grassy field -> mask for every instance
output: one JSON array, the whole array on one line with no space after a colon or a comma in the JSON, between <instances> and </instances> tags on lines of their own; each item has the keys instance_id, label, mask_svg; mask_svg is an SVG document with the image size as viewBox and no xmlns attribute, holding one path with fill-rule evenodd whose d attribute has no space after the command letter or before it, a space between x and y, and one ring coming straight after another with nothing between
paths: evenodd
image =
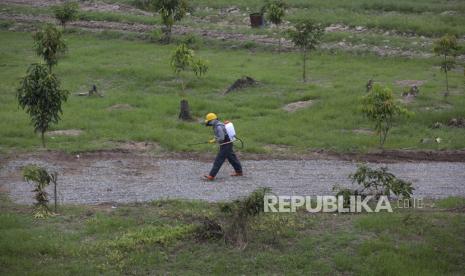
<instances>
[{"instance_id":1,"label":"grassy field","mask_svg":"<svg viewBox=\"0 0 465 276\"><path fill-rule=\"evenodd\" d=\"M216 146L204 145L193 148L190 143L206 141L213 135L202 123L205 113L216 112L222 120L232 120L239 135L245 142L244 153L303 153L321 149L339 152L370 152L378 149L378 137L369 130L374 126L361 114L360 98L365 94L365 84L370 79L392 88L400 103L415 115L397 120L385 147L389 149L465 149L465 128L431 128L435 122L447 123L450 118L465 118L465 83L462 64L449 74L451 94L446 101L443 96L445 90L444 75L438 68L438 57L418 59L373 56L365 50L353 54L336 51L319 51L310 55L307 84L301 81L302 57L296 52L277 53L250 40L235 42L195 37L196 56L209 60L210 70L201 79L188 72L181 76L187 83L186 97L189 101L195 122L179 121L180 83L169 66L169 58L176 45L162 45L150 42L151 33L105 31L93 33L70 27L65 34L69 50L54 70L71 95L63 107L62 120L50 130L82 130L81 136L47 136L47 148L54 150L73 152L114 148L125 142L140 141L156 143L155 151L178 152L215 152ZM311 214L304 212L261 215L253 219L248 234L249 239L246 249L242 250L221 240L196 241L194 234L205 217L215 219L220 216L220 204L196 201L163 200L138 204L87 206L59 206L58 215L42 220L33 219L30 206L14 204L0 191L0 275L80 275L227 274L458 275L465 271L465 203L464 198L453 197L429 202L426 209L395 209L393 213L361 214ZM465 2L458 0L352 0L288 0L290 7L286 20L294 22L307 16L325 24L341 23L352 27L363 26L370 30L358 33L352 30L329 33L324 38L325 43L336 44L342 41L356 45L396 47L405 50L429 53L434 38L445 33L465 35ZM41 147L39 135L35 134L26 113L17 106L16 90L29 64L41 61L32 50L32 33L7 31L15 22L3 15L0 25L0 154L38 151ZM275 29L250 29L244 21L248 13L258 10L263 1L233 1L239 12L224 13L233 4L225 0L193 0L194 12L178 24L196 29L277 36ZM160 23L160 17L111 11L87 11L79 13L79 20L136 23L155 25ZM51 16L51 7L33 7L1 3L0 14ZM404 102L401 96L404 86L397 83L403 80L423 81L419 96L411 102ZM224 95L223 91L241 76L249 76L261 82L258 86ZM313 106L290 113L282 109L287 103L312 100ZM88 91L94 83L105 97L81 97L76 94ZM133 4L134 0L104 0L108 3ZM438 136L442 143L421 143L422 138L432 142ZM119 104L130 108L114 109Z\"/></svg>"},{"instance_id":2,"label":"grassy field","mask_svg":"<svg viewBox=\"0 0 465 276\"><path fill-rule=\"evenodd\" d=\"M33 220L28 207L14 205L3 197L0 204L0 274L5 275L128 275L163 274L169 272L173 274L310 274L327 275L342 274L397 275L458 275L464 272L465 236L465 214L461 212L446 211L442 208L465 207L464 199L448 198L435 203L436 207L424 209L395 209L393 213L363 214L356 215L310 214L303 212L284 214L265 213L252 221L246 250L241 250L220 240L195 241L192 234L204 216L212 218L218 215L218 205L203 202L163 201L134 205L122 205L113 210L110 206L69 206L61 207L57 216L42 220Z\"/></svg>"},{"instance_id":3,"label":"grassy field","mask_svg":"<svg viewBox=\"0 0 465 276\"><path fill-rule=\"evenodd\" d=\"M392 30L423 35L435 36L447 33L461 35L465 34L465 16L465 4L459 0L450 1L444 0L428 0L419 2L414 0L405 1L401 0L358 0L352 1L328 0L288 0L289 8L287 20L294 22L303 18L310 18L326 24L343 23L352 26L362 26L387 30ZM232 2L223 0L192 0L191 5L195 8L201 8L196 12L205 15L210 14L202 11L205 7L217 9L222 9L232 7L239 7L242 12L249 12L259 11L263 4L262 0L247 1L241 0ZM135 1L129 0L107 0L107 2L116 2L130 4Z\"/></svg>"},{"instance_id":4,"label":"grassy field","mask_svg":"<svg viewBox=\"0 0 465 276\"><path fill-rule=\"evenodd\" d=\"M215 48L202 48L196 54L210 61L210 70L204 78L198 79L188 73L183 76L188 82L187 94L194 116L201 118L208 112L217 112L222 119L234 120L239 135L246 141L245 152L266 152L266 145L281 145L290 147L292 151L302 152L311 149L327 149L339 151L367 151L377 148L377 138L372 135L353 133L355 129L372 127L360 112L360 98L364 93L366 81L372 78L394 89L399 98L402 88L395 85L396 80L426 80L419 97L407 106L416 116L398 121L387 144L387 148L438 149L456 149L465 147L464 130L451 128L431 129L433 122L445 122L452 117L462 117L464 113L463 77L460 72L450 72L451 95L446 103L443 98L444 77L437 67L437 59L421 60L340 54L315 53L309 60L309 83L301 83L301 57L296 53L277 53ZM186 145L192 142L205 141L211 135L210 130L195 122L187 123L177 120L180 85L169 66L169 57L175 46L151 44L147 42L104 39L89 35L68 35L66 37L70 52L57 64L56 71L64 87L72 93L64 108L63 120L53 129L80 129L85 133L78 137L58 137L48 140L48 148L75 151L112 147L111 141L153 141L159 143L163 149L176 151L211 150L209 146L193 148ZM32 51L31 33L16 33L2 31L0 35L2 41L0 63L4 70L0 70L0 118L0 141L1 151L38 149L40 141L33 132L26 114L18 108L15 93L20 79L25 73L28 64L39 61ZM261 82L259 86L223 96L222 92L236 79L246 75L251 76ZM292 113L285 112L281 107L288 103L308 99L316 100L314 106ZM87 91L94 82L105 97L101 98L78 97L72 94ZM442 137L442 144L421 144L420 138ZM107 110L115 104L131 104L132 110Z\"/></svg>"}]
</instances>

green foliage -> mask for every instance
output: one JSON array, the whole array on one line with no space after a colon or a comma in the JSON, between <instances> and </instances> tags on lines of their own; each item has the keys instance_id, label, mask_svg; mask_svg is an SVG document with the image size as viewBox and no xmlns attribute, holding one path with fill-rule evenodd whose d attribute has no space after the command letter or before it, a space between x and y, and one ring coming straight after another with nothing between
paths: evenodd
<instances>
[{"instance_id":1,"label":"green foliage","mask_svg":"<svg viewBox=\"0 0 465 276\"><path fill-rule=\"evenodd\" d=\"M67 100L68 91L61 89L59 80L50 72L46 66L39 64L33 64L27 69L27 74L21 81L20 86L17 91L17 99L20 107L26 110L30 117L34 126L34 131L41 133L43 147L45 147L45 141L44 134L46 130L48 130L51 124L56 124L60 119L60 114L62 114L62 103Z\"/></svg>"},{"instance_id":2,"label":"green foliage","mask_svg":"<svg viewBox=\"0 0 465 276\"><path fill-rule=\"evenodd\" d=\"M186 44L180 44L174 51L171 57L171 61L170 64L175 73L178 74L183 71L187 70L192 67L191 66L194 56L194 52L193 50L188 48Z\"/></svg>"},{"instance_id":3,"label":"green foliage","mask_svg":"<svg viewBox=\"0 0 465 276\"><path fill-rule=\"evenodd\" d=\"M441 208L465 208L465 198L463 197L459 197L453 196L455 197L449 197L439 200L436 205Z\"/></svg>"},{"instance_id":4,"label":"green foliage","mask_svg":"<svg viewBox=\"0 0 465 276\"><path fill-rule=\"evenodd\" d=\"M397 197L407 198L411 197L414 189L411 182L405 181L397 178L394 174L390 173L386 167L382 167L378 169L373 169L365 165L360 165L355 173L350 175L349 178L352 182L362 186L360 190L357 191L358 194L364 195L368 191L377 195L385 195L389 196L393 194Z\"/></svg>"},{"instance_id":5,"label":"green foliage","mask_svg":"<svg viewBox=\"0 0 465 276\"><path fill-rule=\"evenodd\" d=\"M189 48L199 50L204 44L203 38L202 38L195 34L190 33L185 35L180 38L180 43L186 44Z\"/></svg>"},{"instance_id":6,"label":"green foliage","mask_svg":"<svg viewBox=\"0 0 465 276\"><path fill-rule=\"evenodd\" d=\"M77 17L78 12L79 8L79 4L76 2L66 2L62 4L52 7L55 18L59 21L61 25L65 28L66 24L71 21L75 20Z\"/></svg>"},{"instance_id":7,"label":"green foliage","mask_svg":"<svg viewBox=\"0 0 465 276\"><path fill-rule=\"evenodd\" d=\"M197 77L201 77L206 74L206 73L208 70L208 62L200 59L196 60L195 59L192 63L192 69Z\"/></svg>"},{"instance_id":8,"label":"green foliage","mask_svg":"<svg viewBox=\"0 0 465 276\"><path fill-rule=\"evenodd\" d=\"M459 49L456 37L452 35L447 34L442 37L434 42L433 50L437 55L442 57L441 66L441 70L445 73L446 83L446 92L445 96L447 96L449 91L448 72L449 71L454 68L456 63L455 58Z\"/></svg>"},{"instance_id":9,"label":"green foliage","mask_svg":"<svg viewBox=\"0 0 465 276\"><path fill-rule=\"evenodd\" d=\"M287 3L282 0L274 0L270 1L266 1L266 2L262 9L262 13L264 13L269 21L276 25L280 25L283 21L283 19L285 15L286 10L288 7Z\"/></svg>"},{"instance_id":10,"label":"green foliage","mask_svg":"<svg viewBox=\"0 0 465 276\"><path fill-rule=\"evenodd\" d=\"M45 189L50 183L56 179L56 174L50 174L43 168L39 167L35 165L30 165L23 168L23 177L27 182L31 181L36 183L36 188L32 191L35 192L35 197L36 201L34 211L34 218L45 218L52 214L50 210L47 205L49 200L48 199L48 195Z\"/></svg>"},{"instance_id":11,"label":"green foliage","mask_svg":"<svg viewBox=\"0 0 465 276\"><path fill-rule=\"evenodd\" d=\"M195 59L194 51L187 46L186 44L182 43L177 47L172 54L170 64L174 72L178 75L183 71L192 70L197 77L203 76L208 70L208 62L200 59ZM182 88L182 92L186 88L183 80L181 84Z\"/></svg>"},{"instance_id":12,"label":"green foliage","mask_svg":"<svg viewBox=\"0 0 465 276\"><path fill-rule=\"evenodd\" d=\"M337 185L333 186L332 190L336 192L336 197L339 198L339 196L342 196L343 200L343 206L345 207L349 207L350 205L350 197L353 196L358 196L358 195L362 196L358 190L357 189L343 188Z\"/></svg>"},{"instance_id":13,"label":"green foliage","mask_svg":"<svg viewBox=\"0 0 465 276\"><path fill-rule=\"evenodd\" d=\"M166 42L170 43L171 37L171 33L172 27L176 22L181 20L190 10L187 0L137 0L134 4L138 7L147 10L157 12L159 13L161 17L162 23L164 27L163 31L165 35Z\"/></svg>"},{"instance_id":14,"label":"green foliage","mask_svg":"<svg viewBox=\"0 0 465 276\"><path fill-rule=\"evenodd\" d=\"M315 50L317 46L321 41L321 39L324 33L324 29L321 24L318 24L313 21L308 19L297 23L294 27L294 29L289 30L288 34L293 43L298 47L304 51L308 51Z\"/></svg>"},{"instance_id":15,"label":"green foliage","mask_svg":"<svg viewBox=\"0 0 465 276\"><path fill-rule=\"evenodd\" d=\"M126 251L136 250L137 249L144 246L162 245L167 245L171 243L176 240L180 239L193 232L194 227L191 225L183 225L174 227L168 226L148 226L136 229L131 230L125 233L121 236L111 241L106 245L112 248L116 248L121 250L125 252Z\"/></svg>"},{"instance_id":16,"label":"green foliage","mask_svg":"<svg viewBox=\"0 0 465 276\"><path fill-rule=\"evenodd\" d=\"M35 51L38 56L42 57L49 67L50 72L53 65L57 64L59 56L66 52L67 47L62 37L62 32L53 25L51 24L46 24L41 30L34 34L34 45Z\"/></svg>"},{"instance_id":17,"label":"green foliage","mask_svg":"<svg viewBox=\"0 0 465 276\"><path fill-rule=\"evenodd\" d=\"M306 68L307 52L309 52L316 49L317 45L321 42L322 37L324 33L324 29L321 25L316 23L311 20L307 19L298 23L294 27L294 29L290 29L288 32L289 37L296 46L300 48L303 54L302 56L303 64L303 81L306 82Z\"/></svg>"},{"instance_id":18,"label":"green foliage","mask_svg":"<svg viewBox=\"0 0 465 276\"><path fill-rule=\"evenodd\" d=\"M155 246L165 247L170 245L177 241L192 235L195 229L194 225L168 226L156 226L149 225L135 229L131 229L119 237L99 243L95 244L94 249L95 252L103 252L108 261L101 267L105 269L117 268L121 272L129 265L128 260L130 256L145 249L154 250Z\"/></svg>"},{"instance_id":19,"label":"green foliage","mask_svg":"<svg viewBox=\"0 0 465 276\"><path fill-rule=\"evenodd\" d=\"M351 216L319 213L311 215L305 212L280 214L268 213L253 217L250 226L250 239L246 250L240 250L215 239L198 242L189 231L183 232L181 228L190 228L204 210L210 216L218 213L218 203L182 201L159 202L155 204L138 204L120 205L108 212L94 206L71 206L64 208L60 216L50 218L45 221L36 221L28 214L29 206L14 204L0 194L0 275L62 275L64 271L69 274L86 275L151 275L166 274L181 275L186 273L203 275L220 274L263 275L275 274L374 275L462 275L464 270L465 241L462 236L465 231L465 213L431 208L425 210L411 209L397 210L393 213L374 213ZM98 227L89 233L84 225L94 217L88 213L93 213L104 221L105 227ZM134 223L122 223L134 219ZM111 223L113 219L118 223Z\"/></svg>"},{"instance_id":20,"label":"green foliage","mask_svg":"<svg viewBox=\"0 0 465 276\"><path fill-rule=\"evenodd\" d=\"M362 99L362 112L366 117L375 123L375 129L379 135L379 144L381 148L383 147L389 132L392 127L394 119L398 116L403 115L409 115L409 112L405 109L399 106L396 102L393 95L392 90L386 87L382 88L379 84L375 84L372 90L369 91Z\"/></svg>"},{"instance_id":21,"label":"green foliage","mask_svg":"<svg viewBox=\"0 0 465 276\"><path fill-rule=\"evenodd\" d=\"M312 81L304 84L295 80L301 70L300 53L284 52L281 58L276 58L276 53L261 51L251 52L241 49L220 49L213 47L195 51L196 56L210 60L209 70L203 79L196 79L193 73L185 72L183 76L188 81L189 100L194 117L201 117L212 108L222 111L224 117L238 121L239 130L247 140L244 152L272 152L266 146L276 144L285 145L297 153L308 153L308 149L327 149L341 153L349 151L366 152L378 148L377 136L355 133L354 129L369 128L372 123L360 115L360 85L367 82L367 76L374 76L379 82L392 83L406 76L410 79L429 80L427 85L422 87L422 94L407 107L419 115L407 120L398 120L389 135L385 148L394 149L398 148L425 149L461 149L465 147L464 128L452 128L430 129L431 124L438 121L446 122L451 118L464 117L465 97L453 94L447 108L443 108L442 95L438 94L443 83L443 74L431 75L431 70L423 70L435 66L433 59L404 59L392 57L380 58L372 55L356 56L344 53L314 55L307 65L312 67ZM46 141L48 148L68 152L109 148L117 145L107 141L157 141L163 150L204 152L214 150L206 146L195 148L185 146L182 137L190 137L194 140L202 140L202 125L180 124L177 119L179 98L173 96L180 91L180 83L175 81L173 71L169 64L174 46L166 46L139 41L129 41L122 39L105 39L98 36L80 33L66 36L69 48L75 50L56 69L63 87L71 91L81 91L91 75L100 91L106 91L113 96L90 101L79 97L67 102L63 107L64 114L56 127L62 129L85 129L85 134L78 137L57 136ZM13 149L34 150L40 141L31 129L29 117L19 108L15 93L20 78L24 77L26 68L15 66L0 70L2 96L0 112L0 151L8 151ZM29 64L31 59L30 53L31 37L17 32L0 32L5 43L0 44L0 50L4 53L3 64ZM264 84L227 97L218 97L218 91L222 91L244 74L252 76ZM282 112L281 107L289 103L309 99L316 100L313 106L293 113ZM106 108L117 103L127 103L136 108L129 112L118 111L108 112ZM450 84L459 87L463 81L463 72L449 71ZM441 136L442 144L419 143L421 138ZM148 64L164 64L167 66L148 66ZM115 115L119 123L114 125ZM283 137L282 132L291 134Z\"/></svg>"}]
</instances>

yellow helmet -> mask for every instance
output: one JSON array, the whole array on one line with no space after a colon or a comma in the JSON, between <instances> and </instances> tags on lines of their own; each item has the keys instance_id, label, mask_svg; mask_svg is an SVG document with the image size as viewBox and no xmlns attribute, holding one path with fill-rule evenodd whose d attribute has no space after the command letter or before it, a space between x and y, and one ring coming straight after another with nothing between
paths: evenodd
<instances>
[{"instance_id":1,"label":"yellow helmet","mask_svg":"<svg viewBox=\"0 0 465 276\"><path fill-rule=\"evenodd\" d=\"M207 123L212 120L214 120L218 118L216 114L214 113L208 113L205 118L205 123Z\"/></svg>"}]
</instances>

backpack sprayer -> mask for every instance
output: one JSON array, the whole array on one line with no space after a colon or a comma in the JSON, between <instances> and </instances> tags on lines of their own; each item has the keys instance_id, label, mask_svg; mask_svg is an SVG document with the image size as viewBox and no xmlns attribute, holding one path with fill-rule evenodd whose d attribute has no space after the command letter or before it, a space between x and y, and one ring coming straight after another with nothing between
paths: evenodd
<instances>
[{"instance_id":1,"label":"backpack sprayer","mask_svg":"<svg viewBox=\"0 0 465 276\"><path fill-rule=\"evenodd\" d=\"M219 144L221 145L219 146L231 143L233 143L236 141L240 141L241 145L240 148L243 149L244 145L243 141L239 138L237 137L233 123L229 121L225 121L224 124L226 131L227 134L230 140L230 141L223 143ZM207 144L210 142L206 141L208 142L203 142L190 144L187 146L193 146L198 145Z\"/></svg>"}]
</instances>

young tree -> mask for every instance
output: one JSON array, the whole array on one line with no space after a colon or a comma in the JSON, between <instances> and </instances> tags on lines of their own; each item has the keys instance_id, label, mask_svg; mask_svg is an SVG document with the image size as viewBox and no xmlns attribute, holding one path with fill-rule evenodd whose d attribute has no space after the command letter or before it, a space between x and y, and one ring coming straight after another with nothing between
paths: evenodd
<instances>
[{"instance_id":1,"label":"young tree","mask_svg":"<svg viewBox=\"0 0 465 276\"><path fill-rule=\"evenodd\" d=\"M31 181L36 183L36 187L33 191L36 193L35 197L36 201L34 211L34 218L44 218L52 214L48 206L48 194L44 189L52 182L56 182L56 173L49 174L44 168L33 165L28 165L23 170L23 177L27 182Z\"/></svg>"},{"instance_id":2,"label":"young tree","mask_svg":"<svg viewBox=\"0 0 465 276\"><path fill-rule=\"evenodd\" d=\"M34 126L34 131L41 133L42 144L45 148L45 139L44 134L49 129L50 125L58 122L62 113L62 103L67 101L68 91L61 89L59 80L53 75L45 65L39 64L32 64L28 69L27 74L22 80L19 88L17 91L17 97L20 107L28 113Z\"/></svg>"},{"instance_id":3,"label":"young tree","mask_svg":"<svg viewBox=\"0 0 465 276\"><path fill-rule=\"evenodd\" d=\"M285 12L288 6L284 1L280 0L275 0L271 1L267 1L263 8L262 9L262 13L266 13L266 18L276 26L279 33L279 28L280 24L282 24L284 16L285 16ZM279 51L281 51L281 38L280 36L279 43Z\"/></svg>"},{"instance_id":4,"label":"young tree","mask_svg":"<svg viewBox=\"0 0 465 276\"><path fill-rule=\"evenodd\" d=\"M178 77L179 78L181 73L184 71L191 69L191 66L193 61L194 55L194 51L190 49L184 44L180 44L174 51L171 57L171 61L170 64L173 70ZM180 77L182 93L184 93L185 88L185 84L184 80Z\"/></svg>"},{"instance_id":5,"label":"young tree","mask_svg":"<svg viewBox=\"0 0 465 276\"><path fill-rule=\"evenodd\" d=\"M208 71L208 67L207 62L200 59L195 60L194 51L190 49L184 44L180 44L175 50L172 55L170 64L173 70L180 80L181 82L181 96L185 98L185 89L186 83L181 76L181 73L185 71L192 70L197 77L201 77ZM183 120L188 120L192 119L190 114L188 102L186 99L182 99L181 102L179 118Z\"/></svg>"},{"instance_id":6,"label":"young tree","mask_svg":"<svg viewBox=\"0 0 465 276\"><path fill-rule=\"evenodd\" d=\"M392 91L386 87L384 88L377 84L375 84L372 90L368 92L368 94L362 98L362 112L366 117L375 123L375 129L379 135L379 144L382 149L384 145L389 132L392 127L394 118L401 115L409 115L408 111L397 104L394 98Z\"/></svg>"},{"instance_id":7,"label":"young tree","mask_svg":"<svg viewBox=\"0 0 465 276\"><path fill-rule=\"evenodd\" d=\"M51 24L47 24L42 30L35 33L34 37L34 46L36 54L42 57L47 64L51 73L52 70L52 66L57 64L60 54L65 53L67 48L65 42L62 37L62 32Z\"/></svg>"},{"instance_id":8,"label":"young tree","mask_svg":"<svg viewBox=\"0 0 465 276\"><path fill-rule=\"evenodd\" d=\"M301 49L303 56L302 55L303 63L303 81L306 82L306 67L307 53L315 49L320 42L325 30L323 28L320 24L317 24L310 20L306 20L296 24L294 30L289 30L289 35L294 44Z\"/></svg>"},{"instance_id":9,"label":"young tree","mask_svg":"<svg viewBox=\"0 0 465 276\"><path fill-rule=\"evenodd\" d=\"M181 20L186 14L189 10L188 1L186 0L149 0L145 5L149 10L153 10L159 13L161 17L163 25L164 25L163 32L165 36L165 40L168 44L171 40L172 27L174 23Z\"/></svg>"},{"instance_id":10,"label":"young tree","mask_svg":"<svg viewBox=\"0 0 465 276\"><path fill-rule=\"evenodd\" d=\"M59 21L63 28L64 30L67 23L76 19L78 14L79 6L77 2L66 2L61 5L54 6L53 9L54 14L55 18Z\"/></svg>"},{"instance_id":11,"label":"young tree","mask_svg":"<svg viewBox=\"0 0 465 276\"><path fill-rule=\"evenodd\" d=\"M443 58L441 62L441 70L445 73L446 85L446 92L443 96L447 97L449 93L448 76L448 72L455 67L455 56L457 55L458 47L457 40L455 36L451 35L446 35L439 39L440 40L435 41L433 50L438 56L442 56Z\"/></svg>"}]
</instances>

